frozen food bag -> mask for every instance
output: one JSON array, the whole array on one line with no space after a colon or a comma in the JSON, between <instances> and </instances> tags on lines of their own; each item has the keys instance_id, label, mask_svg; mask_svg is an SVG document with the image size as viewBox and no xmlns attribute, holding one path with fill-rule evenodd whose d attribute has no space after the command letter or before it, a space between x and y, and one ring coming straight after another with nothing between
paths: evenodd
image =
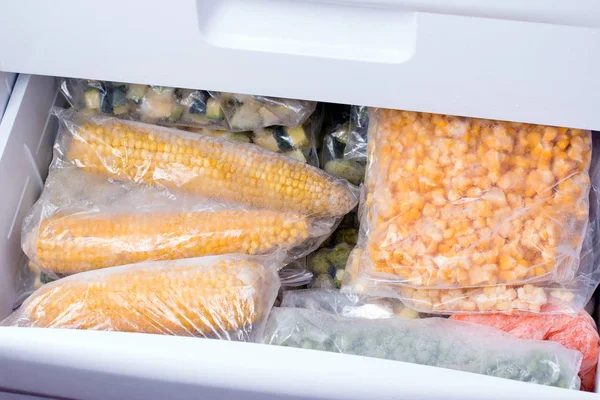
<instances>
[{"instance_id":1,"label":"frozen food bag","mask_svg":"<svg viewBox=\"0 0 600 400\"><path fill-rule=\"evenodd\" d=\"M310 218L296 212L259 209L233 203L221 202L176 191L128 182L110 181L54 159L42 194L24 220L22 231L22 249L36 269L53 278L96 269L145 261L169 260L234 253L258 255L284 251L288 263L314 250L335 229L335 220L331 218Z\"/></svg>"},{"instance_id":2,"label":"frozen food bag","mask_svg":"<svg viewBox=\"0 0 600 400\"><path fill-rule=\"evenodd\" d=\"M276 296L279 284L276 272L282 260L281 254L272 256L227 255L169 261L133 264L77 274L45 285L28 298L19 309L0 324L6 326L80 329L117 331L205 337L244 341L252 340L264 324Z\"/></svg>"},{"instance_id":3,"label":"frozen food bag","mask_svg":"<svg viewBox=\"0 0 600 400\"><path fill-rule=\"evenodd\" d=\"M419 314L411 309L405 307L398 299L387 299L368 296L364 296L352 293L343 293L338 290L326 289L306 289L304 290L296 290L284 292L281 307L300 308L330 313L344 317L375 319L393 318L397 317L411 319L419 318Z\"/></svg>"},{"instance_id":4,"label":"frozen food bag","mask_svg":"<svg viewBox=\"0 0 600 400\"><path fill-rule=\"evenodd\" d=\"M273 308L261 341L270 344L328 351L387 359L458 370L521 381L572 389L579 389L580 383L577 373L580 367L582 356L578 351L570 350L557 343L545 341L520 339L491 327L438 318L410 320L400 318L384 319L366 319L348 318L318 311L295 308Z\"/></svg>"},{"instance_id":5,"label":"frozen food bag","mask_svg":"<svg viewBox=\"0 0 600 400\"><path fill-rule=\"evenodd\" d=\"M587 391L594 391L600 343L600 338L596 324L587 312L581 311L575 317L563 314L529 316L525 315L484 314L476 315L454 315L449 318L451 319L491 326L523 339L547 340L559 343L569 349L579 351L583 356L582 364L578 374L581 380L581 389Z\"/></svg>"},{"instance_id":6,"label":"frozen food bag","mask_svg":"<svg viewBox=\"0 0 600 400\"><path fill-rule=\"evenodd\" d=\"M592 150L591 132L582 130L382 109L374 109L370 115L370 154L363 206L360 266L360 275L384 283L398 283L418 289L461 289L474 287L536 283L569 283L579 274L590 274L594 265L580 262L582 245L588 226L590 207L590 188L597 186L598 179L589 179Z\"/></svg>"},{"instance_id":7,"label":"frozen food bag","mask_svg":"<svg viewBox=\"0 0 600 400\"><path fill-rule=\"evenodd\" d=\"M344 158L348 160L354 160L362 162L366 161L368 149L368 140L369 108L365 106L351 106L350 119L348 138L344 151Z\"/></svg>"},{"instance_id":8,"label":"frozen food bag","mask_svg":"<svg viewBox=\"0 0 600 400\"><path fill-rule=\"evenodd\" d=\"M265 150L253 145L231 141L227 139L205 136L163 127L105 117L88 117L79 113L55 108L52 112L61 120L60 129L55 146L55 156L61 163L71 165L105 178L180 190L220 201L233 202L259 208L294 212L314 217L339 218L354 208L357 202L357 189L345 180L333 177L317 168L282 155Z\"/></svg>"},{"instance_id":9,"label":"frozen food bag","mask_svg":"<svg viewBox=\"0 0 600 400\"><path fill-rule=\"evenodd\" d=\"M316 108L315 102L258 96L240 95L199 90L92 80L61 78L60 83L61 91L73 108L88 115L100 115L113 116L125 119L163 125L235 131L248 131L276 125L290 126L295 127L303 124Z\"/></svg>"},{"instance_id":10,"label":"frozen food bag","mask_svg":"<svg viewBox=\"0 0 600 400\"><path fill-rule=\"evenodd\" d=\"M353 160L345 159L344 154L349 138L350 124L349 120L331 128L325 133L323 141L322 159L321 163L324 170L333 175L347 180L352 183L358 185L364 180L365 172L365 164L364 160Z\"/></svg>"}]
</instances>

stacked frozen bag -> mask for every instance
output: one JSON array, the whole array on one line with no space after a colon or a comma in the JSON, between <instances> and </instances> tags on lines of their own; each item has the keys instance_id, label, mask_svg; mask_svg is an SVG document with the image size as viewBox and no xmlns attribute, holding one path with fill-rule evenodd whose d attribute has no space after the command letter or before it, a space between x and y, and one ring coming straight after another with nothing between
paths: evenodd
<instances>
[{"instance_id":1,"label":"stacked frozen bag","mask_svg":"<svg viewBox=\"0 0 600 400\"><path fill-rule=\"evenodd\" d=\"M355 207L357 200L356 190L347 182L333 177L314 167L254 145L142 123L55 109L60 125L53 160L43 193L25 220L22 232L23 248L33 267L56 281L40 287L4 324L8 325L112 330L253 340L259 326L266 318L275 299L279 283L277 272L284 265L312 251L331 233L343 215Z\"/></svg>"},{"instance_id":2,"label":"stacked frozen bag","mask_svg":"<svg viewBox=\"0 0 600 400\"><path fill-rule=\"evenodd\" d=\"M200 90L115 82L77 79L62 79L60 87L62 92L73 108L87 115L97 115L112 116L122 119L174 127L210 136L224 137L236 141L255 144L272 151L284 154L292 158L318 166L315 143L315 135L321 129L322 119L322 111L317 109L317 102L260 96L256 96Z\"/></svg>"}]
</instances>

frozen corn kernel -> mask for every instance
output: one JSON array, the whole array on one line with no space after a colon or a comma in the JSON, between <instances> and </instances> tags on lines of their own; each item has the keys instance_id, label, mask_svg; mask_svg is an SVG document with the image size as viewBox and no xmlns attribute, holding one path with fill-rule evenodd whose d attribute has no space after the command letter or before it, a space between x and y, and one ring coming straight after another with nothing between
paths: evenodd
<instances>
[{"instance_id":1,"label":"frozen corn kernel","mask_svg":"<svg viewBox=\"0 0 600 400\"><path fill-rule=\"evenodd\" d=\"M184 132L144 124L127 122L106 118L89 119L79 115L82 124L69 123L70 136L64 152L65 160L82 169L111 178L186 190L207 197L250 205L256 207L299 212L304 214L324 216L331 215L338 216L346 214L355 206L357 199L352 187L346 182L332 177L319 169L274 153L241 143L205 136L189 135Z\"/></svg>"},{"instance_id":2,"label":"frozen corn kernel","mask_svg":"<svg viewBox=\"0 0 600 400\"><path fill-rule=\"evenodd\" d=\"M249 259L237 259L233 256L226 256L131 265L77 274L48 284L39 289L12 315L0 325L36 327L104 330L192 336L205 336L243 340L248 338L256 322L267 315L278 288L277 278L273 270Z\"/></svg>"},{"instance_id":3,"label":"frozen corn kernel","mask_svg":"<svg viewBox=\"0 0 600 400\"><path fill-rule=\"evenodd\" d=\"M566 290L550 289L527 284L522 286L508 287L503 285L461 289L420 289L416 291L409 287L396 287L397 292L404 303L417 311L443 314L464 313L488 313L492 312L511 313L537 313L546 312L545 308L554 304L553 312L567 312L571 310L570 305L574 299L573 292ZM562 302L558 308L552 298L556 298Z\"/></svg>"},{"instance_id":4,"label":"frozen corn kernel","mask_svg":"<svg viewBox=\"0 0 600 400\"><path fill-rule=\"evenodd\" d=\"M591 156L591 133L580 130L382 109L373 114L371 166L367 177L368 199L372 199L367 215L369 230L366 247L369 257L367 274L386 275L387 280L417 287L442 288L483 286L505 283L512 284L549 280L560 282L568 280L578 267L578 254L587 222L590 182L588 174Z\"/></svg>"},{"instance_id":5,"label":"frozen corn kernel","mask_svg":"<svg viewBox=\"0 0 600 400\"><path fill-rule=\"evenodd\" d=\"M152 212L123 214L106 212L60 215L42 220L39 229L34 229L25 240L24 251L40 269L62 275L143 261L162 260L171 260L209 255L237 253L254 255L272 253L278 249L289 250L303 243L309 236L310 223L306 217L297 214L266 210L224 210L205 212Z\"/></svg>"}]
</instances>

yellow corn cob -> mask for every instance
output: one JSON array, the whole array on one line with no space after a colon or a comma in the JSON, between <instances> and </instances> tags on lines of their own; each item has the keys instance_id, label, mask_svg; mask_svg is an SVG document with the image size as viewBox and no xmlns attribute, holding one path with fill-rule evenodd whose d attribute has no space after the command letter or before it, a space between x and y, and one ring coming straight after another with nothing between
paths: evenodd
<instances>
[{"instance_id":1,"label":"yellow corn cob","mask_svg":"<svg viewBox=\"0 0 600 400\"><path fill-rule=\"evenodd\" d=\"M168 213L154 212L121 214L104 212L51 217L42 221L39 228L26 237L24 251L40 269L63 275L113 266L152 260L170 260L203 256L235 253L264 254L280 249L288 250L300 244L309 237L310 225L306 217L297 214L266 210L227 210L210 212Z\"/></svg>"},{"instance_id":2,"label":"yellow corn cob","mask_svg":"<svg viewBox=\"0 0 600 400\"><path fill-rule=\"evenodd\" d=\"M134 332L246 339L256 321L266 315L277 290L277 280L272 270L249 260L238 259L214 260L210 258L196 259L125 266L79 274L50 283L37 290L22 306L17 312L4 321L2 325L80 329L108 330Z\"/></svg>"},{"instance_id":3,"label":"yellow corn cob","mask_svg":"<svg viewBox=\"0 0 600 400\"><path fill-rule=\"evenodd\" d=\"M183 132L147 125L100 118L98 123L87 120L81 125L71 126L72 139L66 155L68 161L83 169L109 177L171 188L178 187L204 196L251 205L256 207L295 211L311 215L344 215L356 205L356 196L347 184L335 179L317 168L250 146L207 136L189 137Z\"/></svg>"}]
</instances>

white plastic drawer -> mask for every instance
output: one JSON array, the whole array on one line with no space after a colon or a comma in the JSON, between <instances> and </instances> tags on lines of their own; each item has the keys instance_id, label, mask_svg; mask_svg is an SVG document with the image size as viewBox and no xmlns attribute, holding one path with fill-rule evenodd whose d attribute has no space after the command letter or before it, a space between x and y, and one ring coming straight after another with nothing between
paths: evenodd
<instances>
[{"instance_id":1,"label":"white plastic drawer","mask_svg":"<svg viewBox=\"0 0 600 400\"><path fill-rule=\"evenodd\" d=\"M1 2L0 7L0 69L19 72L198 88L462 115L593 129L600 129L600 73L600 2L593 0L490 0L243 0L181 0L175 3L156 0L107 0L92 2L73 0L20 0Z\"/></svg>"},{"instance_id":2,"label":"white plastic drawer","mask_svg":"<svg viewBox=\"0 0 600 400\"><path fill-rule=\"evenodd\" d=\"M518 398L569 399L598 398L597 395L406 363L283 347L202 339L108 332L0 327L0 399L2 390L14 392L73 399L184 399L188 398L253 399L441 399L472 400ZM38 195L51 158L52 143L56 128L55 118L47 118L50 107L57 102L55 80L47 77L20 75L4 119L0 125L0 177L3 193L0 215L0 230L3 234L0 244L0 320L9 315L14 301L13 278L24 257L20 249L20 228L23 217Z\"/></svg>"}]
</instances>

